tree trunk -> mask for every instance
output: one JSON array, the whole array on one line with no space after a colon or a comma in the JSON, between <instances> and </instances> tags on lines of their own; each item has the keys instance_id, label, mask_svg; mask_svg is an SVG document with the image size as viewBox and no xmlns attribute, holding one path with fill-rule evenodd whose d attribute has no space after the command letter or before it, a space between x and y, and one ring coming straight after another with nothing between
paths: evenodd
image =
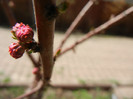
<instances>
[{"instance_id":1,"label":"tree trunk","mask_svg":"<svg viewBox=\"0 0 133 99\"><path fill-rule=\"evenodd\" d=\"M35 13L36 21L36 26L38 34L38 37L40 45L41 50L40 53L42 63L43 73L43 80L44 84L48 83L49 79L50 81L53 65L53 41L54 37L55 23L55 18L50 18L52 15L53 14L52 11L55 5L55 0L33 0Z\"/></svg>"}]
</instances>

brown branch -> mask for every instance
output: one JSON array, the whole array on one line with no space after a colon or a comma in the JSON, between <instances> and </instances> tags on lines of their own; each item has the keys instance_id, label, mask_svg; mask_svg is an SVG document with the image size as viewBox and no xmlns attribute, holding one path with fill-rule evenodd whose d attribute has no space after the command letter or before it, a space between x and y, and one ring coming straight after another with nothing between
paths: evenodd
<instances>
[{"instance_id":1,"label":"brown branch","mask_svg":"<svg viewBox=\"0 0 133 99\"><path fill-rule=\"evenodd\" d=\"M110 26L119 21L125 17L133 12L133 6L124 11L120 14L106 22L100 26L91 31L87 33L84 37L77 41L69 47L65 49L65 50L61 52L59 56L67 52L72 49L73 49L78 45L82 43L89 38L93 36L106 29Z\"/></svg>"},{"instance_id":2,"label":"brown branch","mask_svg":"<svg viewBox=\"0 0 133 99\"><path fill-rule=\"evenodd\" d=\"M50 80L52 72L53 66L53 42L55 26L55 20L54 16L57 16L53 14L55 14L55 0L33 0L35 13L36 19L37 28L38 36L39 41L41 50L40 53L42 63L43 73L43 80L45 84L48 80Z\"/></svg>"},{"instance_id":3,"label":"brown branch","mask_svg":"<svg viewBox=\"0 0 133 99\"><path fill-rule=\"evenodd\" d=\"M94 3L94 0L89 0L88 2L83 8L77 16L70 26L65 33L64 39L63 39L58 48L59 49L61 49L66 41L72 33L72 32L82 18L85 14L91 7Z\"/></svg>"},{"instance_id":4,"label":"brown branch","mask_svg":"<svg viewBox=\"0 0 133 99\"><path fill-rule=\"evenodd\" d=\"M36 61L32 54L29 54L27 51L26 53L32 62L34 66L35 67L41 66L40 65L40 63Z\"/></svg>"},{"instance_id":5,"label":"brown branch","mask_svg":"<svg viewBox=\"0 0 133 99\"><path fill-rule=\"evenodd\" d=\"M22 95L16 98L13 99L22 99L31 95L35 93L41 89L43 85L43 83L44 82L40 81L37 86L38 87L36 87L29 92Z\"/></svg>"},{"instance_id":6,"label":"brown branch","mask_svg":"<svg viewBox=\"0 0 133 99\"><path fill-rule=\"evenodd\" d=\"M43 97L44 95L44 91L47 89L43 86L37 93L36 97L34 98L37 99L38 99L38 97ZM42 98L40 98L40 99L41 99Z\"/></svg>"},{"instance_id":7,"label":"brown branch","mask_svg":"<svg viewBox=\"0 0 133 99\"><path fill-rule=\"evenodd\" d=\"M106 90L110 90L112 88L112 84L88 84L74 85L76 84L72 85L63 85L59 84L61 85L49 85L49 87L54 88L58 88L70 90L84 89L90 90L91 89L99 88L103 90L103 89Z\"/></svg>"},{"instance_id":8,"label":"brown branch","mask_svg":"<svg viewBox=\"0 0 133 99\"><path fill-rule=\"evenodd\" d=\"M28 90L31 91L36 87L37 87L37 86L40 80L41 82L42 78L41 80L42 76L41 72L40 67L35 67L39 69L38 73L34 74L34 80L31 86L29 86ZM36 93L35 95L33 94L29 96L28 95L27 99L33 99L34 96L36 96ZM43 89L43 85L37 92L37 95L39 91L40 93ZM42 99L40 98L42 97L38 98L38 99Z\"/></svg>"}]
</instances>

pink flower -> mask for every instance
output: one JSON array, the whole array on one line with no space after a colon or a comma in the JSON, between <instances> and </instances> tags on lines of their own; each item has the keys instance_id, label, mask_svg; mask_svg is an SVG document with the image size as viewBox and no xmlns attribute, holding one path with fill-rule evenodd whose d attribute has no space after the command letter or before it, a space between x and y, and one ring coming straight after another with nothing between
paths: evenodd
<instances>
[{"instance_id":1,"label":"pink flower","mask_svg":"<svg viewBox=\"0 0 133 99\"><path fill-rule=\"evenodd\" d=\"M32 41L33 39L34 34L32 28L30 28L27 24L26 26L24 25L20 27L19 27L16 32L16 36L19 41L22 42L27 43Z\"/></svg>"},{"instance_id":2,"label":"pink flower","mask_svg":"<svg viewBox=\"0 0 133 99\"><path fill-rule=\"evenodd\" d=\"M9 52L12 57L16 59L21 57L24 53L25 49L18 43L11 43L11 45L9 47Z\"/></svg>"},{"instance_id":3,"label":"pink flower","mask_svg":"<svg viewBox=\"0 0 133 99\"><path fill-rule=\"evenodd\" d=\"M33 74L37 74L39 71L39 70L36 66L32 71Z\"/></svg>"},{"instance_id":4,"label":"pink flower","mask_svg":"<svg viewBox=\"0 0 133 99\"><path fill-rule=\"evenodd\" d=\"M16 34L16 30L17 31L19 27L25 26L25 24L21 23L16 23L15 26L12 27L12 32L15 32Z\"/></svg>"},{"instance_id":5,"label":"pink flower","mask_svg":"<svg viewBox=\"0 0 133 99\"><path fill-rule=\"evenodd\" d=\"M14 25L11 32L13 33L14 37L15 37L21 42L27 43L32 41L33 39L34 34L32 28L29 27L29 25L26 25L22 23L16 23L15 26Z\"/></svg>"}]
</instances>

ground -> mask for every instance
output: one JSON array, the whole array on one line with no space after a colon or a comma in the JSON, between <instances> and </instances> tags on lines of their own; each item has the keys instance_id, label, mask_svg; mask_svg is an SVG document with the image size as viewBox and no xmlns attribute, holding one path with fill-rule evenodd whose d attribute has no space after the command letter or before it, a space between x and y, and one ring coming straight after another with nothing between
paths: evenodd
<instances>
[{"instance_id":1,"label":"ground","mask_svg":"<svg viewBox=\"0 0 133 99\"><path fill-rule=\"evenodd\" d=\"M109 91L104 91L98 88L92 90L88 90L90 91L84 89L72 90L64 90L60 88L47 88L47 92L46 90L45 92L42 99L111 99L111 92ZM20 87L12 87L8 88L1 88L0 91L0 99L13 99L18 96L24 93L24 89L26 88Z\"/></svg>"},{"instance_id":2,"label":"ground","mask_svg":"<svg viewBox=\"0 0 133 99\"><path fill-rule=\"evenodd\" d=\"M51 82L54 85L71 85L76 84L74 85L85 84L91 85L100 84L105 84L116 85L114 92L116 93L117 97L121 97L119 99L129 98L133 97L132 91L133 89L133 53L132 55L133 49L133 38L124 37L108 36L95 36L75 48L75 52L71 51L70 51L62 56L58 59L57 60L55 64ZM0 28L0 32L1 34L0 38L1 40L0 45L0 50L1 54L0 57L1 61L0 70L0 84L6 84L4 83L15 84L20 84L26 85L31 83L33 78L32 71L32 64L26 55L26 54L21 58L16 60L11 57L8 52L8 47L10 43L15 41L11 38L11 36L10 29L2 28ZM65 46L66 47L70 45L78 39L82 37L84 35L79 33L77 35L77 33L73 35L72 35ZM59 32L55 34L55 38L54 49L56 49L63 36L63 34L59 33ZM123 86L125 87L118 87L117 85ZM34 54L36 58L37 58L37 54ZM121 94L123 93L128 93L126 94ZM36 34L35 37L36 39Z\"/></svg>"}]
</instances>

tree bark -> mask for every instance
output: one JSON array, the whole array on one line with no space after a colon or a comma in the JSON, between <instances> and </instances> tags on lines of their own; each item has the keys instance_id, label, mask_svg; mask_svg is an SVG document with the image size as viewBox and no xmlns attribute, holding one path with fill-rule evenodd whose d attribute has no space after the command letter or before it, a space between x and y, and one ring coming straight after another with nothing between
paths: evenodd
<instances>
[{"instance_id":1,"label":"tree bark","mask_svg":"<svg viewBox=\"0 0 133 99\"><path fill-rule=\"evenodd\" d=\"M35 15L36 19L36 28L38 33L38 37L40 45L41 50L40 53L42 63L43 73L43 81L45 85L49 80L50 80L52 72L53 64L53 42L54 38L55 22L55 18L48 18L52 16L51 13L53 7L54 9L55 4L55 0L33 0L34 6Z\"/></svg>"}]
</instances>

